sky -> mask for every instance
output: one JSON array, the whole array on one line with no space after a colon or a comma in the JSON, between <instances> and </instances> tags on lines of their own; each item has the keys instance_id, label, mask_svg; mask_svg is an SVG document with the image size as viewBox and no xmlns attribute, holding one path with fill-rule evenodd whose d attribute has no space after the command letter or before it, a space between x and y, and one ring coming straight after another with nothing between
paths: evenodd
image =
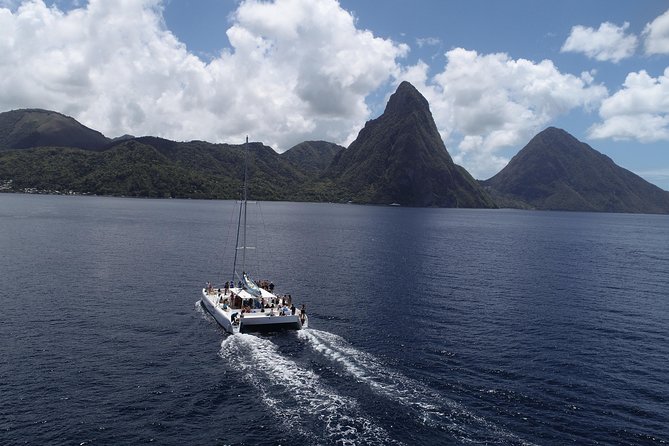
<instances>
[{"instance_id":1,"label":"sky","mask_svg":"<svg viewBox=\"0 0 669 446\"><path fill-rule=\"evenodd\" d=\"M180 141L197 139L213 142L241 143L247 135L282 152L304 140L325 140L348 146L368 120L380 116L390 95L401 81L408 80L428 99L438 129L452 158L480 180L496 174L535 134L549 126L561 127L626 168L669 191L669 1L562 0L558 2L525 0L135 0L0 0L0 112L22 108L42 108L64 113L112 138L123 134L159 136Z\"/></svg>"}]
</instances>

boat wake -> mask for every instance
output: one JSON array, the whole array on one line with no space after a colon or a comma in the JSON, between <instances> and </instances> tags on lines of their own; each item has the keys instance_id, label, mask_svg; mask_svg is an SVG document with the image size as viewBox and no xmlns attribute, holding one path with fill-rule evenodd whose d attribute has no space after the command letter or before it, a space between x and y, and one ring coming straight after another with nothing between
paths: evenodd
<instances>
[{"instance_id":1,"label":"boat wake","mask_svg":"<svg viewBox=\"0 0 669 446\"><path fill-rule=\"evenodd\" d=\"M237 365L237 370L243 373L245 380L260 392L262 400L292 432L297 432L308 439L311 444L322 443L324 433L328 441L334 444L351 445L361 444L376 445L400 444L390 438L387 432L362 413L356 401L338 394L321 382L320 377L313 371L305 368L280 353L276 345L267 339L245 334L237 334L226 338L222 343L219 355L224 359Z\"/></svg>"},{"instance_id":2,"label":"boat wake","mask_svg":"<svg viewBox=\"0 0 669 446\"><path fill-rule=\"evenodd\" d=\"M397 403L407 410L414 419L427 426L444 430L462 442L500 442L527 445L531 444L504 430L492 423L474 414L456 402L439 395L422 384L388 368L372 355L355 348L338 335L313 329L306 329L298 332L298 336L309 343L314 350L342 367L345 372L366 385L374 392L381 396Z\"/></svg>"},{"instance_id":3,"label":"boat wake","mask_svg":"<svg viewBox=\"0 0 669 446\"><path fill-rule=\"evenodd\" d=\"M195 311L205 320L209 322L213 322L216 323L215 319L211 315L204 307L202 302L199 298L194 304Z\"/></svg>"},{"instance_id":4,"label":"boat wake","mask_svg":"<svg viewBox=\"0 0 669 446\"><path fill-rule=\"evenodd\" d=\"M206 315L207 313L204 308L203 308L201 299L197 299L199 300L195 301L194 306L195 310L202 315Z\"/></svg>"}]
</instances>

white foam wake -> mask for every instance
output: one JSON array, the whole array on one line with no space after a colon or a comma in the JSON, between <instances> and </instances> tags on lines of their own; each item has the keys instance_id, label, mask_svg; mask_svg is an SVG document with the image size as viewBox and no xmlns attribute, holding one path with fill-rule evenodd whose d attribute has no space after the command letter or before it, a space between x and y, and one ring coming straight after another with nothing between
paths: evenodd
<instances>
[{"instance_id":1,"label":"white foam wake","mask_svg":"<svg viewBox=\"0 0 669 446\"><path fill-rule=\"evenodd\" d=\"M251 335L241 334L227 337L221 344L220 356L235 366L252 386L258 390L264 403L293 431L297 431L316 444L325 434L329 443L347 445L365 444L374 445L396 444L384 429L360 413L357 402L350 398L339 395L321 383L319 376L311 370L302 367L292 360L281 355L276 346L271 341Z\"/></svg>"},{"instance_id":2,"label":"white foam wake","mask_svg":"<svg viewBox=\"0 0 669 446\"><path fill-rule=\"evenodd\" d=\"M481 417L475 415L456 402L442 396L418 382L390 369L371 354L356 349L340 336L327 332L311 329L298 331L298 336L308 342L314 350L340 365L346 372L378 394L407 408L412 415L426 425L442 428L465 442L480 434L482 428L496 438L505 438L516 443L529 444Z\"/></svg>"},{"instance_id":3,"label":"white foam wake","mask_svg":"<svg viewBox=\"0 0 669 446\"><path fill-rule=\"evenodd\" d=\"M194 304L195 310L202 316L206 318L209 314L204 308L202 303L201 299L198 299Z\"/></svg>"}]
</instances>

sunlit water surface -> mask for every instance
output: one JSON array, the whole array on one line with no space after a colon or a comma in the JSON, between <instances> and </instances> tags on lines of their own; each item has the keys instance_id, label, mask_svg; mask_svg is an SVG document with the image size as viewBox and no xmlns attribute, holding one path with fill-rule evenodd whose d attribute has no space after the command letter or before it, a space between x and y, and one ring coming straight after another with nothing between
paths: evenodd
<instances>
[{"instance_id":1,"label":"sunlit water surface","mask_svg":"<svg viewBox=\"0 0 669 446\"><path fill-rule=\"evenodd\" d=\"M311 327L300 332L227 336L199 305L199 289L209 280L220 283L230 278L236 219L234 202L41 196L0 194L0 443L5 444L231 444L338 445L439 444L667 444L669 432L669 216L482 210L424 209L297 203L261 203L253 229L257 252L248 268L307 306Z\"/></svg>"}]
</instances>

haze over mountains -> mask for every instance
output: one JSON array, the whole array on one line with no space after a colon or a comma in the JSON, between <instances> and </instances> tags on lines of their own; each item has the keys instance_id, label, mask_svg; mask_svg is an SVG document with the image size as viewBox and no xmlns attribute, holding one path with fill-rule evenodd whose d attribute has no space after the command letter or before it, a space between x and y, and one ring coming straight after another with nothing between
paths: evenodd
<instances>
[{"instance_id":1,"label":"haze over mountains","mask_svg":"<svg viewBox=\"0 0 669 446\"><path fill-rule=\"evenodd\" d=\"M281 154L260 143L248 144L250 189L254 199L265 200L325 201L420 206L488 208L500 207L611 212L669 213L669 193L616 165L608 158L560 129L548 128L533 138L503 170L489 180L478 182L463 168L454 164L438 132L426 99L408 82L403 82L391 97L382 116L368 122L348 148L323 141L306 141ZM66 116L52 111L29 109L0 113L0 190L60 192L147 197L210 198L235 199L239 197L243 172L244 149L243 145L215 144L202 141L178 142L152 137L125 137L112 140Z\"/></svg>"}]
</instances>

